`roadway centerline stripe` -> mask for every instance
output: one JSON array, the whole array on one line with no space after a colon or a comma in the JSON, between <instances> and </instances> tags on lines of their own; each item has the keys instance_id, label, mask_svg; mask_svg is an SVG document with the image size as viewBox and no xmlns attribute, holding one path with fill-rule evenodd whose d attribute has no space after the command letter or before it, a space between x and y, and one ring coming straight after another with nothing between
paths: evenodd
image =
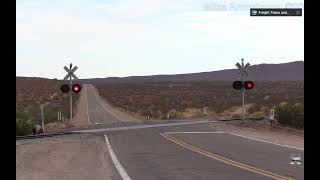
<instances>
[{"instance_id":1,"label":"roadway centerline stripe","mask_svg":"<svg viewBox=\"0 0 320 180\"><path fill-rule=\"evenodd\" d=\"M89 116L88 103L88 86L86 86L86 99L87 113L87 119L89 124L91 124Z\"/></svg>"},{"instance_id":2,"label":"roadway centerline stripe","mask_svg":"<svg viewBox=\"0 0 320 180\"><path fill-rule=\"evenodd\" d=\"M278 180L292 180L292 178L287 177L283 176L267 171L248 165L238 162L232 160L215 154L211 153L193 146L178 139L168 135L167 133L160 133L161 136L175 143L192 151L197 153L219 161L230 165L235 166L248 171L265 176Z\"/></svg>"},{"instance_id":3,"label":"roadway centerline stripe","mask_svg":"<svg viewBox=\"0 0 320 180\"><path fill-rule=\"evenodd\" d=\"M118 172L123 180L131 180L131 179L128 175L124 168L123 168L121 164L117 158L111 146L107 136L105 135L104 134L105 139L109 152L111 158L113 163L115 166Z\"/></svg>"},{"instance_id":4,"label":"roadway centerline stripe","mask_svg":"<svg viewBox=\"0 0 320 180\"><path fill-rule=\"evenodd\" d=\"M267 141L263 140L250 137L238 134L227 132L227 134L229 134L245 138L248 138L249 139L258 141L271 144L285 147L289 148L298 149L304 151L304 149L302 148L292 146L286 145L275 143L274 143Z\"/></svg>"},{"instance_id":5,"label":"roadway centerline stripe","mask_svg":"<svg viewBox=\"0 0 320 180\"><path fill-rule=\"evenodd\" d=\"M249 139L258 141L274 145L285 147L289 148L296 149L304 151L304 149L302 148L292 146L281 144L275 143L268 141L263 140L242 135L234 133L222 131L208 131L192 132L193 131L189 132L188 131L186 132L166 132L166 134L200 134L204 133L202 134L209 133L207 134L214 133L223 133L237 136Z\"/></svg>"}]
</instances>

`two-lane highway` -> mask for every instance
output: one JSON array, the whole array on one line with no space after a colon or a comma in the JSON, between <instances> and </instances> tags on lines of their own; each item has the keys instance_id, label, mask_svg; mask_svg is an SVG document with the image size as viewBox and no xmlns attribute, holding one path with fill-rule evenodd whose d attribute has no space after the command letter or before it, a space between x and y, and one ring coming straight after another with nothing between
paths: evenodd
<instances>
[{"instance_id":1,"label":"two-lane highway","mask_svg":"<svg viewBox=\"0 0 320 180\"><path fill-rule=\"evenodd\" d=\"M132 179L217 179L242 179L246 180L251 179L303 179L304 171L303 165L290 165L290 153L299 153L303 156L303 150L284 147L253 140L225 133L209 128L203 123L198 125L191 125L177 126L138 130L118 131L103 133L108 136L112 147L124 168ZM183 131L186 132L196 132L196 134L190 133L179 133ZM180 132L176 134L166 133L167 132L176 132ZM169 135L169 138L164 137L163 134ZM199 132L205 132L200 134Z\"/></svg>"},{"instance_id":2,"label":"two-lane highway","mask_svg":"<svg viewBox=\"0 0 320 180\"><path fill-rule=\"evenodd\" d=\"M112 131L97 131L95 134L106 137L106 146L110 147L109 152L112 160L120 175L125 179L150 180L155 179L179 179L183 180L194 179L237 179L241 180L260 179L303 179L304 175L304 165L294 165L290 164L290 157L291 153L300 153L303 159L304 150L280 146L225 133L220 129L211 128L205 124L193 124L177 126L163 126L143 128L124 128ZM91 123L102 123L109 128L130 125L130 122L118 116L111 110L105 107L99 96L93 86L89 86L87 91L88 105L88 112ZM143 123L135 123L137 126ZM221 123L219 122L210 122L213 123Z\"/></svg>"},{"instance_id":3,"label":"two-lane highway","mask_svg":"<svg viewBox=\"0 0 320 180\"><path fill-rule=\"evenodd\" d=\"M116 115L106 108L104 107L104 103L95 88L91 85L86 85L85 88L87 88L86 93L87 106L88 116L88 120L90 124L123 124L124 126L123 120L119 119L121 118L116 117Z\"/></svg>"}]
</instances>

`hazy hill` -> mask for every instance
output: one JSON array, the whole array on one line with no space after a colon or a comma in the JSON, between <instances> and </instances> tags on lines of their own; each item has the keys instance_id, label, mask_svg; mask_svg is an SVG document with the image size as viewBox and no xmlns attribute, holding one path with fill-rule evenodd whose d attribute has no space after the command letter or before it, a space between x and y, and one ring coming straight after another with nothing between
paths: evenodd
<instances>
[{"instance_id":1,"label":"hazy hill","mask_svg":"<svg viewBox=\"0 0 320 180\"><path fill-rule=\"evenodd\" d=\"M133 82L137 81L150 82L162 82L190 81L231 81L239 79L238 69L227 69L225 70L207 72L193 73L187 74L165 75L139 76L135 76L125 77L121 78L117 77L99 78L87 79L81 81L93 83L114 82ZM278 64L265 64L253 65L248 68L249 77L246 78L255 81L270 81L268 82L277 81L304 81L304 61L295 61L293 62Z\"/></svg>"}]
</instances>

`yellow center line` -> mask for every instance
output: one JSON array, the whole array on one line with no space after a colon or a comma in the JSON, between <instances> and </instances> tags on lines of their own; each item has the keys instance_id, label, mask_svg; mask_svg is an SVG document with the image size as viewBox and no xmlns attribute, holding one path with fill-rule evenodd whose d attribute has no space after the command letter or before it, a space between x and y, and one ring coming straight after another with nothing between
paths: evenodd
<instances>
[{"instance_id":1,"label":"yellow center line","mask_svg":"<svg viewBox=\"0 0 320 180\"><path fill-rule=\"evenodd\" d=\"M292 180L292 178L287 177L276 174L265 170L259 169L255 167L238 162L232 160L215 154L211 153L193 146L182 141L178 139L168 135L167 133L160 133L161 136L175 143L192 151L203 155L208 157L222 162L230 165L235 166L240 168L254 173L272 178L278 180Z\"/></svg>"}]
</instances>

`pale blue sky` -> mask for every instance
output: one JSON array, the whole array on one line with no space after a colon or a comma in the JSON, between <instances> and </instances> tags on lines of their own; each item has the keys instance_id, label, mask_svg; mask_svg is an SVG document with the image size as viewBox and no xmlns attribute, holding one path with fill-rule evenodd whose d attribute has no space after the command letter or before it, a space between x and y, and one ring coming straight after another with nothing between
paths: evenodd
<instances>
[{"instance_id":1,"label":"pale blue sky","mask_svg":"<svg viewBox=\"0 0 320 180\"><path fill-rule=\"evenodd\" d=\"M210 2L213 9L212 2L231 6L264 3L271 4L275 2L285 4L300 1L263 1L253 0L241 1L221 0L217 1L211 0L93 0L17 0L16 29L17 42L16 65L17 76L27 76L53 78L62 79L65 74L63 67L71 62L79 67L75 74L80 78L88 78L116 76L120 77L142 75L190 73L235 68L234 64L244 58L252 64L269 63L278 63L303 60L304 52L304 17L249 17L249 11L238 11L230 10L222 11L204 10L204 4Z\"/></svg>"}]
</instances>

